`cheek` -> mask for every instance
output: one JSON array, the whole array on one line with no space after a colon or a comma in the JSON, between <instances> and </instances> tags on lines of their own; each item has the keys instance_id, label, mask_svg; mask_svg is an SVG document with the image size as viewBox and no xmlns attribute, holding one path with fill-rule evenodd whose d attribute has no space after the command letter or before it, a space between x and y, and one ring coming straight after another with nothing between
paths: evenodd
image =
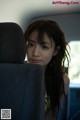
<instances>
[{"instance_id":1,"label":"cheek","mask_svg":"<svg viewBox=\"0 0 80 120\"><path fill-rule=\"evenodd\" d=\"M29 58L30 57L32 53L31 49L27 49L27 57Z\"/></svg>"},{"instance_id":2,"label":"cheek","mask_svg":"<svg viewBox=\"0 0 80 120\"><path fill-rule=\"evenodd\" d=\"M52 58L53 54L51 51L50 53L48 53L43 56L45 61L44 61L47 65L49 63Z\"/></svg>"}]
</instances>

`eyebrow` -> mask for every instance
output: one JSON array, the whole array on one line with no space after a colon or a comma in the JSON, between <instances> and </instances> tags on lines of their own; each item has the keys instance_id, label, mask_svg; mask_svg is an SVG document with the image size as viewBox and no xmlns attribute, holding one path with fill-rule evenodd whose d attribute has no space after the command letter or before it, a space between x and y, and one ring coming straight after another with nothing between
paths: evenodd
<instances>
[{"instance_id":1,"label":"eyebrow","mask_svg":"<svg viewBox=\"0 0 80 120\"><path fill-rule=\"evenodd\" d=\"M45 41L37 42L40 44L49 45L50 47L51 44L50 43ZM37 40L28 39L28 43L29 42L35 43L36 41Z\"/></svg>"},{"instance_id":2,"label":"eyebrow","mask_svg":"<svg viewBox=\"0 0 80 120\"><path fill-rule=\"evenodd\" d=\"M49 42L43 41L39 43L43 44L48 45L50 46L51 44Z\"/></svg>"},{"instance_id":3,"label":"eyebrow","mask_svg":"<svg viewBox=\"0 0 80 120\"><path fill-rule=\"evenodd\" d=\"M28 42L32 42L35 43L35 40L28 39Z\"/></svg>"}]
</instances>

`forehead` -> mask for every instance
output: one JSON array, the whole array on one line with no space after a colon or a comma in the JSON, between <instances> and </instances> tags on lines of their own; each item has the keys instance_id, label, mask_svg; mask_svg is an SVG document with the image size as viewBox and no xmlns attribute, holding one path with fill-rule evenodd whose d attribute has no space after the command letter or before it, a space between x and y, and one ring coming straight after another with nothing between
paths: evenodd
<instances>
[{"instance_id":1,"label":"forehead","mask_svg":"<svg viewBox=\"0 0 80 120\"><path fill-rule=\"evenodd\" d=\"M47 42L51 44L52 44L53 40L50 38L49 37L46 33L41 34L43 35L39 34L39 32L38 31L34 31L29 35L29 39L39 42Z\"/></svg>"}]
</instances>

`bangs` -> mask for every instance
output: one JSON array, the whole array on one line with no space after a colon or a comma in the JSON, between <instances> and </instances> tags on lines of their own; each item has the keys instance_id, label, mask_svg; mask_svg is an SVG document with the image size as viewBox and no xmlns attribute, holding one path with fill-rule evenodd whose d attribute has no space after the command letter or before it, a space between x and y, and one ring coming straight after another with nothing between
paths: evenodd
<instances>
[{"instance_id":1,"label":"bangs","mask_svg":"<svg viewBox=\"0 0 80 120\"><path fill-rule=\"evenodd\" d=\"M52 39L53 39L51 35L51 33L49 33L49 31L45 28L46 29L42 28L41 29L37 29L36 32L38 33L37 40L40 42L38 43L43 43L44 42L44 38L46 34L47 35L51 43L52 46Z\"/></svg>"},{"instance_id":2,"label":"bangs","mask_svg":"<svg viewBox=\"0 0 80 120\"><path fill-rule=\"evenodd\" d=\"M60 37L62 33L60 30L58 25L49 21L48 22L46 21L47 22L42 21L38 21L33 23L32 23L27 30L25 34L25 36L27 41L29 37L33 32L37 32L37 41L38 39L39 43L43 43L44 42L44 38L45 34L47 35L50 40L52 46L52 40L53 40L56 46L60 44L60 40L61 38Z\"/></svg>"},{"instance_id":3,"label":"bangs","mask_svg":"<svg viewBox=\"0 0 80 120\"><path fill-rule=\"evenodd\" d=\"M27 39L28 40L30 35L34 32L38 33L37 34L37 39L38 43L42 44L43 42L44 44L45 36L46 34L49 39L51 43L52 46L52 41L53 37L51 35L50 31L48 29L41 27L42 28L39 27L35 29L33 29L30 31L29 31Z\"/></svg>"}]
</instances>

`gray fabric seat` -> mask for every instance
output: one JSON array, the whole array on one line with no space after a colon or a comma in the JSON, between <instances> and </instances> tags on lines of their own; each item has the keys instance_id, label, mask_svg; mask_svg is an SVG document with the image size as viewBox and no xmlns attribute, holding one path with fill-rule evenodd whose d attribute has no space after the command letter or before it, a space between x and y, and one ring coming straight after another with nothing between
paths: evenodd
<instances>
[{"instance_id":1,"label":"gray fabric seat","mask_svg":"<svg viewBox=\"0 0 80 120\"><path fill-rule=\"evenodd\" d=\"M44 120L44 91L43 93L44 89L43 68L39 66L28 64L0 64L0 109L11 109L12 113L12 120Z\"/></svg>"},{"instance_id":2,"label":"gray fabric seat","mask_svg":"<svg viewBox=\"0 0 80 120\"><path fill-rule=\"evenodd\" d=\"M21 29L17 24L13 23L0 23L0 110L3 109L11 109L11 116L12 120L44 120L44 70L43 70L44 68L38 65L27 64L24 64L25 52L25 41L23 33Z\"/></svg>"},{"instance_id":3,"label":"gray fabric seat","mask_svg":"<svg viewBox=\"0 0 80 120\"><path fill-rule=\"evenodd\" d=\"M22 30L18 24L14 23L0 23L0 63L22 63L24 61L25 55L25 40Z\"/></svg>"}]
</instances>

